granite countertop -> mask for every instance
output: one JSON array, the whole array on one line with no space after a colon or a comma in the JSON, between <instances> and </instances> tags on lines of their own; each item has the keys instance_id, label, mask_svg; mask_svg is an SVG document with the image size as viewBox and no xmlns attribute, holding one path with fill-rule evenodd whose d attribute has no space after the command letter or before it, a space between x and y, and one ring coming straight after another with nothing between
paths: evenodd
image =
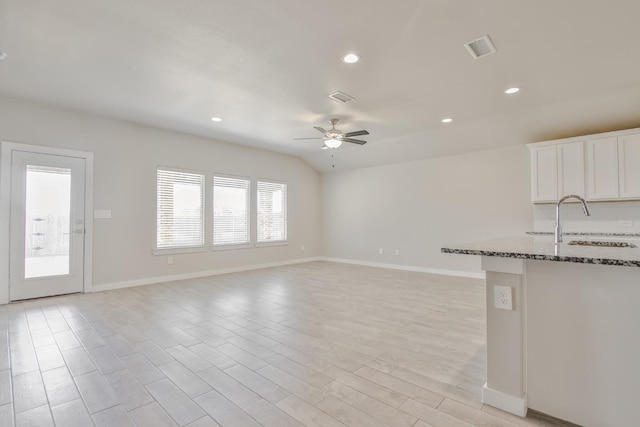
<instances>
[{"instance_id":1,"label":"granite countertop","mask_svg":"<svg viewBox=\"0 0 640 427\"><path fill-rule=\"evenodd\" d=\"M579 239L565 237L565 241L556 247L552 236L544 235L531 235L527 236L509 237L467 244L447 246L440 249L444 253L490 256L510 258L540 260L577 263L640 267L640 247L631 248L582 246L567 245L570 241ZM624 241L624 239L617 238L611 240Z\"/></svg>"},{"instance_id":2,"label":"granite countertop","mask_svg":"<svg viewBox=\"0 0 640 427\"><path fill-rule=\"evenodd\" d=\"M640 237L640 233L632 233L610 232L563 232L563 236L579 236L602 237L610 237L623 238L627 237L631 238L636 237ZM537 236L538 235L542 236L555 234L551 231L548 232L544 231L530 231L525 234Z\"/></svg>"}]
</instances>

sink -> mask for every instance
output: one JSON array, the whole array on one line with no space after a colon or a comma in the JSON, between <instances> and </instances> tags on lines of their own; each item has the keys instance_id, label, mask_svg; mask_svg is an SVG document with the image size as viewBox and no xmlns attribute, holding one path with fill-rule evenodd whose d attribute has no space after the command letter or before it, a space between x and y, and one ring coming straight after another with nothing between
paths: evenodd
<instances>
[{"instance_id":1,"label":"sink","mask_svg":"<svg viewBox=\"0 0 640 427\"><path fill-rule=\"evenodd\" d=\"M634 248L638 247L635 244L631 243L615 241L602 241L580 240L569 241L568 245L590 246L605 247L628 248Z\"/></svg>"}]
</instances>

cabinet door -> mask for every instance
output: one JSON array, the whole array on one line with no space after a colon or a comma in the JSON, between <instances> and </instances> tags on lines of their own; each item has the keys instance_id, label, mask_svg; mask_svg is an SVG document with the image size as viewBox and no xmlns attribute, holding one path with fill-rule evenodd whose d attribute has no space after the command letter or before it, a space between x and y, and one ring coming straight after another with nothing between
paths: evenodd
<instances>
[{"instance_id":1,"label":"cabinet door","mask_svg":"<svg viewBox=\"0 0 640 427\"><path fill-rule=\"evenodd\" d=\"M615 199L619 197L618 184L618 152L617 137L599 139L586 141L587 157L587 200L600 200Z\"/></svg>"},{"instance_id":2,"label":"cabinet door","mask_svg":"<svg viewBox=\"0 0 640 427\"><path fill-rule=\"evenodd\" d=\"M532 187L532 202L557 201L558 194L557 189L558 176L556 146L546 146L531 148L531 167L532 175L531 179Z\"/></svg>"},{"instance_id":3,"label":"cabinet door","mask_svg":"<svg viewBox=\"0 0 640 427\"><path fill-rule=\"evenodd\" d=\"M622 136L618 138L619 186L620 198L640 198L640 134L634 135Z\"/></svg>"},{"instance_id":4,"label":"cabinet door","mask_svg":"<svg viewBox=\"0 0 640 427\"><path fill-rule=\"evenodd\" d=\"M581 140L573 143L561 144L557 146L558 164L558 199L566 195L573 194L585 197L585 180L584 157L584 144Z\"/></svg>"}]
</instances>

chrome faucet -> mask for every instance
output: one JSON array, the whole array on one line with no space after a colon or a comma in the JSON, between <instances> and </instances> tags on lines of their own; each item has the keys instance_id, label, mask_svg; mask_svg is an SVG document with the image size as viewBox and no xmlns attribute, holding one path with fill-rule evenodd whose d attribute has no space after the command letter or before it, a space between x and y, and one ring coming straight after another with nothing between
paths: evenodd
<instances>
[{"instance_id":1,"label":"chrome faucet","mask_svg":"<svg viewBox=\"0 0 640 427\"><path fill-rule=\"evenodd\" d=\"M556 214L555 237L554 244L557 245L563 241L560 217L560 205L566 200L572 198L578 199L582 203L583 211L586 216L590 216L590 212L587 204L585 200L581 197L577 195L568 195L563 197L557 202L556 209Z\"/></svg>"}]
</instances>

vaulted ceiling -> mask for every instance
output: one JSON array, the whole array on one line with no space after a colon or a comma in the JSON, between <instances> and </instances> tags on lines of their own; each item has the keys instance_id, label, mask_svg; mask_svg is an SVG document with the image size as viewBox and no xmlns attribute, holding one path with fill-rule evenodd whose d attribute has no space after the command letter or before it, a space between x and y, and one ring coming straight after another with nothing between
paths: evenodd
<instances>
[{"instance_id":1,"label":"vaulted ceiling","mask_svg":"<svg viewBox=\"0 0 640 427\"><path fill-rule=\"evenodd\" d=\"M588 133L640 126L639 0L542 0L530 1L496 0L279 0L275 1L253 0L0 0L0 50L8 55L0 64L0 93L299 156L320 171L371 166ZM345 132L366 128L370 133L364 146L349 144L335 150L321 150L322 140L297 141L293 138L321 136L312 126L328 127L332 117L340 118L339 128ZM489 34L498 52L476 60L466 50L463 44ZM338 89L356 98L342 105L327 96ZM362 59L354 65L340 60L347 52L357 52ZM503 90L513 86L522 88L518 94L506 95ZM449 124L440 123L446 115L455 119ZM213 115L223 119L220 123L210 121Z\"/></svg>"}]
</instances>

